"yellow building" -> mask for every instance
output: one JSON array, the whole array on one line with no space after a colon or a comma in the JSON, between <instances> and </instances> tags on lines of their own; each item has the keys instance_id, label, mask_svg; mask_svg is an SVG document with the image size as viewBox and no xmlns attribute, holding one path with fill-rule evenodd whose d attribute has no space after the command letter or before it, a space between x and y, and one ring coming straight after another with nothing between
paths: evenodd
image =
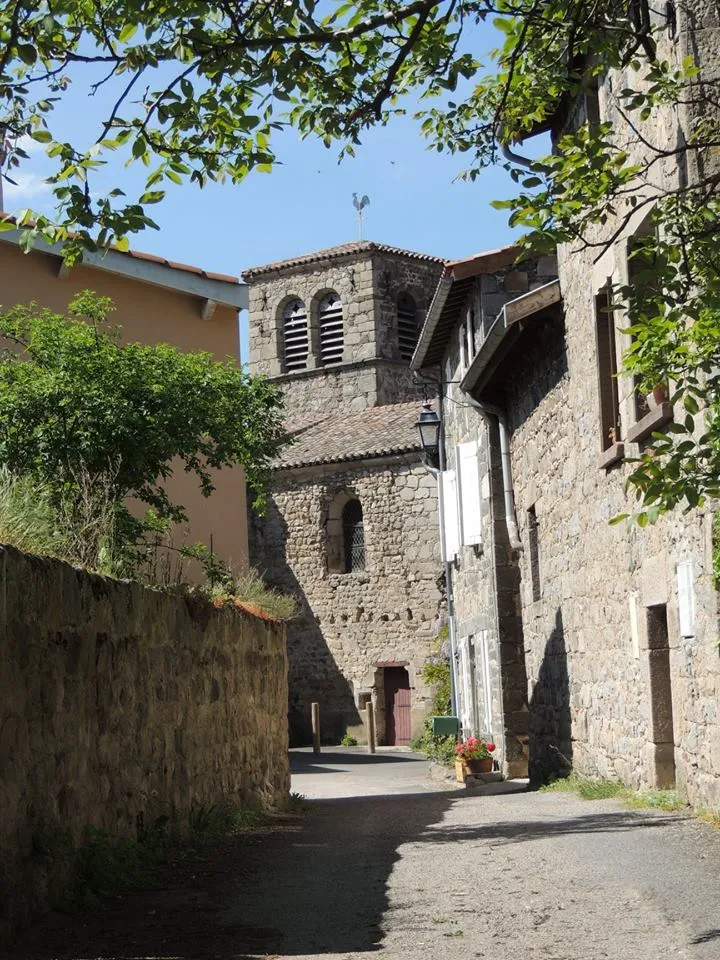
<instances>
[{"instance_id":1,"label":"yellow building","mask_svg":"<svg viewBox=\"0 0 720 960\"><path fill-rule=\"evenodd\" d=\"M134 251L123 253L113 249L100 254L88 254L82 265L66 268L59 247L52 247L40 240L28 255L18 247L19 231L0 233L0 310L31 301L61 313L77 293L88 288L113 300L116 308L111 320L122 327L123 340L152 344L167 343L185 351L208 351L220 361L230 357L239 362L239 310L247 306L247 290L237 277L219 274ZM179 470L165 485L171 500L184 505L190 519L186 529L178 532L175 541L212 543L216 555L238 567L246 565L248 556L246 486L241 468L216 472L216 490L209 499L202 496L196 477Z\"/></svg>"}]
</instances>

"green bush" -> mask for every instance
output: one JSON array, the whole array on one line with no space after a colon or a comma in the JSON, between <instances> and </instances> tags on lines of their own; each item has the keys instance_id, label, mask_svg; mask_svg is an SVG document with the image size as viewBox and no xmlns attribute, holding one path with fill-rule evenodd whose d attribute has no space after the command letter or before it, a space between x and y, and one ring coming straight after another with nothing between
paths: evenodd
<instances>
[{"instance_id":1,"label":"green bush","mask_svg":"<svg viewBox=\"0 0 720 960\"><path fill-rule=\"evenodd\" d=\"M423 722L424 730L421 736L411 742L411 748L416 752L422 753L445 764L453 764L455 757L456 738L452 736L439 736L432 733L432 718L428 717Z\"/></svg>"},{"instance_id":2,"label":"green bush","mask_svg":"<svg viewBox=\"0 0 720 960\"><path fill-rule=\"evenodd\" d=\"M347 734L342 737L341 744L342 746L351 747L357 746L358 742L356 738Z\"/></svg>"}]
</instances>

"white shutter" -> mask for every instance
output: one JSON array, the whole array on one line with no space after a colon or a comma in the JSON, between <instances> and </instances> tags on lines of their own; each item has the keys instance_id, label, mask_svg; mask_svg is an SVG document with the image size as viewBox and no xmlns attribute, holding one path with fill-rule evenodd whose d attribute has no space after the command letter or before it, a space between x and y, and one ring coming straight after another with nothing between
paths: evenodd
<instances>
[{"instance_id":1,"label":"white shutter","mask_svg":"<svg viewBox=\"0 0 720 960\"><path fill-rule=\"evenodd\" d=\"M695 604L694 587L693 566L692 562L684 562L677 565L678 601L680 628L680 633L683 638L695 637Z\"/></svg>"},{"instance_id":2,"label":"white shutter","mask_svg":"<svg viewBox=\"0 0 720 960\"><path fill-rule=\"evenodd\" d=\"M482 541L482 527L481 498L477 441L462 443L457 448L457 463L459 479L459 489L461 540L464 545L469 546L480 545Z\"/></svg>"},{"instance_id":3,"label":"white shutter","mask_svg":"<svg viewBox=\"0 0 720 960\"><path fill-rule=\"evenodd\" d=\"M460 543L456 474L454 470L447 470L442 472L440 480L442 487L442 495L438 500L443 509L442 522L442 560L452 562L458 554Z\"/></svg>"}]
</instances>

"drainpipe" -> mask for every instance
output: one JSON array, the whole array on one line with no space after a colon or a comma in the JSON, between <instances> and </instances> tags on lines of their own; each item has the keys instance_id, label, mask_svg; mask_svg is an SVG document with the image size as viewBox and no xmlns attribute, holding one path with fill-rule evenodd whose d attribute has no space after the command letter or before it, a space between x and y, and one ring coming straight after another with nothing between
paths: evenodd
<instances>
[{"instance_id":1,"label":"drainpipe","mask_svg":"<svg viewBox=\"0 0 720 960\"><path fill-rule=\"evenodd\" d=\"M477 400L467 392L464 399L473 407L478 410L487 422L492 415L498 420L505 517L508 535L511 548L515 550L522 550L522 545L519 535L516 513L509 447L507 420L505 412L500 408L492 404Z\"/></svg>"}]
</instances>

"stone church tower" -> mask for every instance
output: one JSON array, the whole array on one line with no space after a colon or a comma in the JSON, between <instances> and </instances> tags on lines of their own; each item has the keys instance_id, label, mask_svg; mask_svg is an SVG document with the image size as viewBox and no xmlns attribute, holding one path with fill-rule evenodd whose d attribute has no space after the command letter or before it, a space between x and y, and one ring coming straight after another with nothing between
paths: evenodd
<instances>
[{"instance_id":1,"label":"stone church tower","mask_svg":"<svg viewBox=\"0 0 720 960\"><path fill-rule=\"evenodd\" d=\"M291 743L307 742L310 736L310 703L320 702L323 740L337 743L345 733L364 739L362 716L369 701L373 703L379 743L405 744L419 731L429 706L421 670L435 643L434 630L441 598L437 581L441 573L435 480L422 468L416 427L422 395L412 380L408 365L444 263L440 259L363 240L244 271L250 290L250 364L253 372L266 374L282 386L286 402L288 432L294 438L277 463L268 515L253 524L251 557L270 583L297 597L299 614L288 629Z\"/></svg>"}]
</instances>

